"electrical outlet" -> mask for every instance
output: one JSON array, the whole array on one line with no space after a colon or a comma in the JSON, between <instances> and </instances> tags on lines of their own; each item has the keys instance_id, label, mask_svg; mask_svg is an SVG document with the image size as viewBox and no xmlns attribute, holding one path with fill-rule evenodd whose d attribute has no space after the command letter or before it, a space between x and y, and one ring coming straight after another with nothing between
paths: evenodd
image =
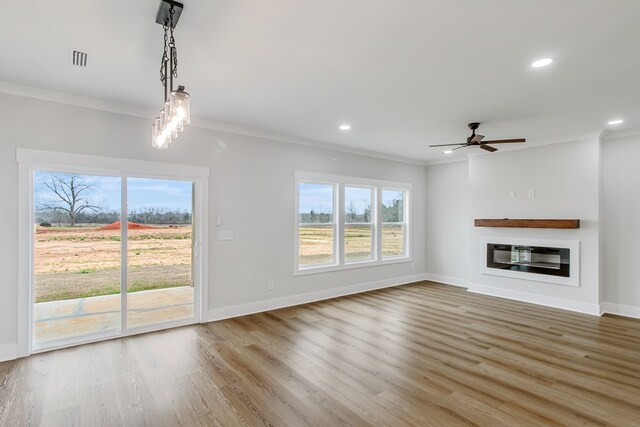
<instances>
[{"instance_id":1,"label":"electrical outlet","mask_svg":"<svg viewBox=\"0 0 640 427\"><path fill-rule=\"evenodd\" d=\"M274 282L272 281L268 281L267 285L267 289L269 290L273 290L274 288Z\"/></svg>"},{"instance_id":2,"label":"electrical outlet","mask_svg":"<svg viewBox=\"0 0 640 427\"><path fill-rule=\"evenodd\" d=\"M514 198L516 197L516 193L515 190L510 190L509 192L509 196L510 198Z\"/></svg>"},{"instance_id":3,"label":"electrical outlet","mask_svg":"<svg viewBox=\"0 0 640 427\"><path fill-rule=\"evenodd\" d=\"M219 231L218 234L218 240L233 240L233 231Z\"/></svg>"}]
</instances>

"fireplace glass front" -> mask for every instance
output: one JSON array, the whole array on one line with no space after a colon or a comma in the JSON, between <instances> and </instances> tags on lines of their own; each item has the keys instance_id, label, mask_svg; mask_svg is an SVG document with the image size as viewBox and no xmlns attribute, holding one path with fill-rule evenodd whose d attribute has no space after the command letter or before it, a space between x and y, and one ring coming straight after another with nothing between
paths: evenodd
<instances>
[{"instance_id":1,"label":"fireplace glass front","mask_svg":"<svg viewBox=\"0 0 640 427\"><path fill-rule=\"evenodd\" d=\"M487 267L505 270L517 271L564 277L570 277L570 249L566 248L539 247L535 246L500 244L487 243Z\"/></svg>"}]
</instances>

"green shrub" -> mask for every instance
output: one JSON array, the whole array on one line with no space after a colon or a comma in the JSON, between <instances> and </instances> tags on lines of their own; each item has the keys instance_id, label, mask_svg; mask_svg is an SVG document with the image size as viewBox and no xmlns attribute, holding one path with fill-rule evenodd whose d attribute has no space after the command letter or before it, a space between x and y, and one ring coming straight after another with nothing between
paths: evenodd
<instances>
[{"instance_id":1,"label":"green shrub","mask_svg":"<svg viewBox=\"0 0 640 427\"><path fill-rule=\"evenodd\" d=\"M46 222L41 222L39 225L43 227L51 227L52 225L51 223L44 221Z\"/></svg>"}]
</instances>

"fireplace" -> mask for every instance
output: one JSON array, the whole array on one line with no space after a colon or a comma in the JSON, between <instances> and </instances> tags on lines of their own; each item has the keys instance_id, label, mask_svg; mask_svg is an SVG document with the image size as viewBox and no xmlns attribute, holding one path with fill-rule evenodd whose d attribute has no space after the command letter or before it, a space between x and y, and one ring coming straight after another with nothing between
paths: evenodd
<instances>
[{"instance_id":1,"label":"fireplace","mask_svg":"<svg viewBox=\"0 0 640 427\"><path fill-rule=\"evenodd\" d=\"M486 255L488 268L525 272L555 276L570 277L570 248L543 247L539 246L487 243Z\"/></svg>"},{"instance_id":2,"label":"fireplace","mask_svg":"<svg viewBox=\"0 0 640 427\"><path fill-rule=\"evenodd\" d=\"M547 240L497 236L492 237L486 236L480 239L482 257L480 258L482 263L481 270L483 274L521 279L560 285L579 286L579 266L580 258L579 254L580 242L572 240Z\"/></svg>"}]
</instances>

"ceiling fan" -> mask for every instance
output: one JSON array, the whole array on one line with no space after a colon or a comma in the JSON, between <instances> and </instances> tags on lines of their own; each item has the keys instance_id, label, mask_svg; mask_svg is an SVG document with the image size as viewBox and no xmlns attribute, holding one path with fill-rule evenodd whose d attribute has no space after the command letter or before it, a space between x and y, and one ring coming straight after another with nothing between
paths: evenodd
<instances>
[{"instance_id":1,"label":"ceiling fan","mask_svg":"<svg viewBox=\"0 0 640 427\"><path fill-rule=\"evenodd\" d=\"M429 147L436 147L455 146L459 146L450 150L452 151L471 146L479 146L480 148L490 152L494 152L498 149L486 144L511 143L523 143L527 140L523 139L525 138L513 139L493 140L483 141L484 137L483 135L476 134L476 131L481 123L475 122L467 124L472 131L471 136L467 137L467 142L465 143L444 144L434 145L429 145Z\"/></svg>"}]
</instances>

